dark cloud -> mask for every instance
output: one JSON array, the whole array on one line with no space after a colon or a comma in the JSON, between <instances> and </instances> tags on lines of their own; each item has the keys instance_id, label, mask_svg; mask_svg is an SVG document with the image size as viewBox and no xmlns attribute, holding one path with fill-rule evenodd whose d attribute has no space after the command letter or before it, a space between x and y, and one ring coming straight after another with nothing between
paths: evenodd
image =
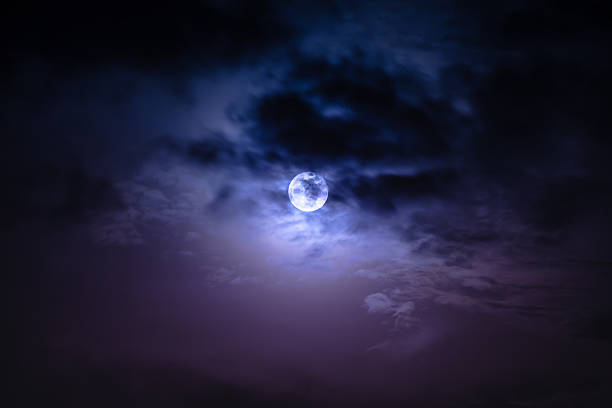
<instances>
[{"instance_id":1,"label":"dark cloud","mask_svg":"<svg viewBox=\"0 0 612 408\"><path fill-rule=\"evenodd\" d=\"M236 152L233 146L221 137L215 139L207 138L206 139L189 145L187 149L187 155L199 163L205 165L220 162L224 162L226 163L236 158Z\"/></svg>"},{"instance_id":2,"label":"dark cloud","mask_svg":"<svg viewBox=\"0 0 612 408\"><path fill-rule=\"evenodd\" d=\"M341 159L345 162L354 161L367 164L384 161L436 159L449 153L450 147L446 127L454 118L454 113L447 105L435 103L427 98L418 80L412 76L394 77L383 69L366 66L364 62L344 60L336 64L325 61L305 59L298 64L288 78L288 87L296 89L267 95L255 102L254 115L256 133L266 149L283 151L296 159L319 160L319 164L329 163Z\"/></svg>"},{"instance_id":3,"label":"dark cloud","mask_svg":"<svg viewBox=\"0 0 612 408\"><path fill-rule=\"evenodd\" d=\"M293 156L333 158L338 157L353 157L360 158L375 153L359 143L372 138L372 145L376 145L374 138L377 132L373 127L368 124L359 121L329 118L324 117L307 101L298 94L281 94L266 97L258 104L257 111L258 124L261 128L260 132L263 143L269 142L271 150L284 150ZM350 142L354 140L355 146Z\"/></svg>"},{"instance_id":4,"label":"dark cloud","mask_svg":"<svg viewBox=\"0 0 612 408\"><path fill-rule=\"evenodd\" d=\"M474 101L484 128L476 140L476 152L481 154L481 160L486 163L487 157L497 165L515 162L522 162L537 167L563 160L570 154L575 161L573 165L586 166L593 152L593 142L600 148L611 148L602 138L602 132L606 132L608 121L604 118L601 99L608 89L609 83L602 75L599 67L590 67L587 61L577 64L557 59L543 59L536 57L498 66L478 85Z\"/></svg>"},{"instance_id":5,"label":"dark cloud","mask_svg":"<svg viewBox=\"0 0 612 408\"><path fill-rule=\"evenodd\" d=\"M378 212L395 212L397 207L408 202L415 203L426 198L441 200L446 199L450 196L455 184L460 177L454 170L437 170L436 171L424 172L413 175L402 175L384 174L373 177L361 177L347 182L351 189L352 194L367 208L371 208Z\"/></svg>"}]
</instances>

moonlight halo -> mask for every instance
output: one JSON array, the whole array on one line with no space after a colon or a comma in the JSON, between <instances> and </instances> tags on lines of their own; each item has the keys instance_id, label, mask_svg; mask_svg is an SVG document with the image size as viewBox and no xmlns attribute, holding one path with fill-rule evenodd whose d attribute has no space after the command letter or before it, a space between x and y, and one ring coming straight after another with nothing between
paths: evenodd
<instances>
[{"instance_id":1,"label":"moonlight halo","mask_svg":"<svg viewBox=\"0 0 612 408\"><path fill-rule=\"evenodd\" d=\"M288 193L291 203L300 210L306 212L311 212L320 209L325 203L328 197L328 187L324 178L312 172L304 172L295 176L291 182L288 189Z\"/></svg>"}]
</instances>

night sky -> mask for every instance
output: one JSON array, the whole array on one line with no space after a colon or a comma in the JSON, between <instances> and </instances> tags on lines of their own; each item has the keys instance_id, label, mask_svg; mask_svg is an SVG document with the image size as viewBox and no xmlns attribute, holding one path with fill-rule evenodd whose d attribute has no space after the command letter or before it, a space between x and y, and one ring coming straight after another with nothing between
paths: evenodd
<instances>
[{"instance_id":1,"label":"night sky","mask_svg":"<svg viewBox=\"0 0 612 408\"><path fill-rule=\"evenodd\" d=\"M0 230L2 248L3 370L10 377L2 406L123 407L612 407L612 102L612 16L606 1L487 1L483 0L377 1L297 1L213 0L164 3L120 1L3 5L0 17L3 67L0 79L1 174L4 180ZM324 178L330 190L326 204L317 211L303 212L292 205L286 192L294 175L312 171Z\"/></svg>"}]
</instances>

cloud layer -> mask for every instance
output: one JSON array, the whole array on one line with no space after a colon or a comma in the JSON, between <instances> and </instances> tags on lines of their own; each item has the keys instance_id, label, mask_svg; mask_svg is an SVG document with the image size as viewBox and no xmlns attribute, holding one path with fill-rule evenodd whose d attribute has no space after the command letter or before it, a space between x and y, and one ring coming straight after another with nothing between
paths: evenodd
<instances>
[{"instance_id":1,"label":"cloud layer","mask_svg":"<svg viewBox=\"0 0 612 408\"><path fill-rule=\"evenodd\" d=\"M90 373L79 402L110 388L113 400L150 402L143 391L161 387L159 403L185 397L185 405L221 401L236 393L235 405L266 402L275 405L372 403L480 406L557 406L561 400L599 403L606 399L604 372L610 359L609 302L612 209L608 101L610 93L609 17L602 2L459 2L443 0L421 5L398 2L254 2L229 0L182 3L171 7L113 2L88 6L66 3L33 9L18 7L3 15L2 33L7 61L2 129L5 139L0 158L6 196L0 221L9 265L8 310L17 310L9 325L18 336L12 347L33 359L15 362L25 380L51 381L40 393L63 403L71 399L68 387L77 372ZM293 176L307 170L322 175L330 188L326 206L313 213L301 213L288 201L287 188ZM34 369L50 355L50 370Z\"/></svg>"}]
</instances>

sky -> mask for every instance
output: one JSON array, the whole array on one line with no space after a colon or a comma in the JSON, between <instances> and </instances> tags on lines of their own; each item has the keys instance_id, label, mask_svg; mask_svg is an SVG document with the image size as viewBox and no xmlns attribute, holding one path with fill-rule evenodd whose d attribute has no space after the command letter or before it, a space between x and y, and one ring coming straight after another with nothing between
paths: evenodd
<instances>
[{"instance_id":1,"label":"sky","mask_svg":"<svg viewBox=\"0 0 612 408\"><path fill-rule=\"evenodd\" d=\"M0 167L5 180L0 225L3 259L5 328L4 347L10 406L116 407L597 407L612 404L612 239L612 186L610 100L612 93L611 16L605 2L441 0L427 1L275 1L213 0L162 4L118 1L4 6L0 27L3 55ZM304 213L292 205L286 192L294 175L311 171L325 178L330 193L323 208Z\"/></svg>"}]
</instances>

